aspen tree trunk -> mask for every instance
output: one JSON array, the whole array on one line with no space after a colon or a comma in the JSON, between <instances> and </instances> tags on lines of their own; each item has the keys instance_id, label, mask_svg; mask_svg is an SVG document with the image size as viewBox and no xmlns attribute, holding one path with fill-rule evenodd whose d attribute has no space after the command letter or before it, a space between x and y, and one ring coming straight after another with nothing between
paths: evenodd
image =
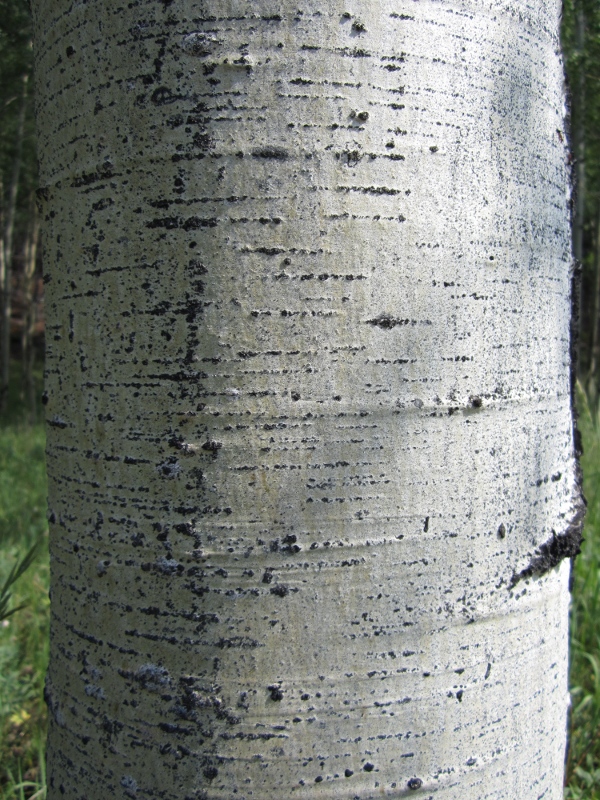
<instances>
[{"instance_id":1,"label":"aspen tree trunk","mask_svg":"<svg viewBox=\"0 0 600 800\"><path fill-rule=\"evenodd\" d=\"M578 551L582 516L571 412L570 340L571 256L558 2L337 2L78 2L34 2L37 49L37 101L46 269L48 465L52 560L52 644L46 694L51 714L48 756L48 799L167 798L175 800L416 797L455 800L561 798L567 705L568 558Z\"/></svg>"},{"instance_id":2,"label":"aspen tree trunk","mask_svg":"<svg viewBox=\"0 0 600 800\"><path fill-rule=\"evenodd\" d=\"M575 31L576 51L578 56L577 67L577 84L574 88L577 108L573 128L573 143L575 159L575 174L576 182L575 205L573 223L573 252L575 259L581 263L583 259L584 227L585 221L586 189L585 158L585 107L586 81L585 77L586 67L585 56L586 22L584 10L581 0L576 5L576 27Z\"/></svg>"}]
</instances>

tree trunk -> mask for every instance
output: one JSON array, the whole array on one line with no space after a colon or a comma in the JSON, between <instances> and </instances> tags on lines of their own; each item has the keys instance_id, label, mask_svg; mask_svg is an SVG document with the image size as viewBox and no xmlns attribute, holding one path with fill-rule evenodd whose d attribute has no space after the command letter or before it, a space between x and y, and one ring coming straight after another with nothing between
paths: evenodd
<instances>
[{"instance_id":1,"label":"tree trunk","mask_svg":"<svg viewBox=\"0 0 600 800\"><path fill-rule=\"evenodd\" d=\"M48 798L368 798L412 796L444 798L561 798L567 709L568 559L580 546L581 507L571 414L570 309L572 268L557 1L529 5L370 1L356 17L343 3L173 2L46 4L34 1L37 48L37 98L46 273L48 469L52 564L52 640L46 695L51 714L48 756Z\"/></svg>"},{"instance_id":2,"label":"tree trunk","mask_svg":"<svg viewBox=\"0 0 600 800\"><path fill-rule=\"evenodd\" d=\"M0 387L0 411L5 409L8 397L10 370L10 344L13 240L22 153L26 108L27 103L28 75L24 74L22 78L22 92L17 129L17 134L12 172L9 186L5 213L0 216L0 223L2 227L0 234L0 241L3 251L0 261L0 312L1 316ZM0 194L0 204L4 198ZM4 188L0 180L0 189Z\"/></svg>"},{"instance_id":3,"label":"tree trunk","mask_svg":"<svg viewBox=\"0 0 600 800\"><path fill-rule=\"evenodd\" d=\"M21 338L23 395L28 408L30 421L34 423L36 415L36 403L33 370L35 363L35 356L34 337L36 321L36 266L40 223L34 193L30 201L29 222L24 252L23 288L24 304L23 324Z\"/></svg>"},{"instance_id":4,"label":"tree trunk","mask_svg":"<svg viewBox=\"0 0 600 800\"><path fill-rule=\"evenodd\" d=\"M573 136L574 152L576 160L575 167L576 188L573 227L573 250L575 259L581 263L583 263L586 186L585 161L585 51L586 21L582 1L578 0L576 11L576 27L575 31L576 51L578 56L577 67L577 83L575 89L576 112L574 116Z\"/></svg>"}]
</instances>

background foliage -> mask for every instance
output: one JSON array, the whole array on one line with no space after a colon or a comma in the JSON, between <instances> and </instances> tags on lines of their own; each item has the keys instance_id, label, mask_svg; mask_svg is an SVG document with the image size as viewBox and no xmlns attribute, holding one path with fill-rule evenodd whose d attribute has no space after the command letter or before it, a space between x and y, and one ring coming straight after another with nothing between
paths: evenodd
<instances>
[{"instance_id":1,"label":"background foliage","mask_svg":"<svg viewBox=\"0 0 600 800\"><path fill-rule=\"evenodd\" d=\"M46 710L43 701L43 684L48 652L48 567L43 417L42 409L43 294L40 257L33 252L33 291L28 294L26 270L35 230L31 225L32 198L37 182L32 90L31 20L27 0L0 0L0 242L6 242L6 226L16 157L22 154L14 208L14 229L11 248L13 274L10 283L10 383L0 414L0 799L39 800L45 796L44 749ZM582 283L578 404L584 443L584 490L589 503L582 554L576 560L572 610L570 747L567 760L565 800L600 800L600 251L600 0L564 0L563 43L571 106L571 159L579 193L573 204L574 227L580 232ZM32 547L37 545L34 564L5 590L12 595L2 607L2 587ZM23 358L23 333L30 305L35 304L33 358ZM24 122L21 135L19 121L24 101ZM23 604L24 608L7 617L5 613Z\"/></svg>"}]
</instances>

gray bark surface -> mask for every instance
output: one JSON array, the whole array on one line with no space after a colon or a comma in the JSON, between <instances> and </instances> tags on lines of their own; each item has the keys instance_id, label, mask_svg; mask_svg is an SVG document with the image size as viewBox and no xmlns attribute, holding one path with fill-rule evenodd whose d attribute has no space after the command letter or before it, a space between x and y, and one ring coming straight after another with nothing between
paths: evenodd
<instances>
[{"instance_id":1,"label":"gray bark surface","mask_svg":"<svg viewBox=\"0 0 600 800\"><path fill-rule=\"evenodd\" d=\"M580 504L571 415L569 192L557 2L265 2L38 2L34 3L37 49L36 79L46 272L48 464L52 562L52 643L46 695L51 713L48 758L49 799L126 797L174 800L417 797L459 800L561 799L567 705L568 559L579 548Z\"/></svg>"}]
</instances>

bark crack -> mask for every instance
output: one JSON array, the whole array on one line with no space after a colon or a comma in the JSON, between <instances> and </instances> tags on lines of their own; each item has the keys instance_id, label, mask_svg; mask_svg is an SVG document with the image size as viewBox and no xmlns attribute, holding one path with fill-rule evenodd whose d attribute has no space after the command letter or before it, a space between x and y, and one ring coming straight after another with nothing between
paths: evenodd
<instances>
[{"instance_id":1,"label":"bark crack","mask_svg":"<svg viewBox=\"0 0 600 800\"><path fill-rule=\"evenodd\" d=\"M576 486L576 494L572 519L564 533L560 534L553 533L552 537L539 546L526 567L518 573L514 573L508 588L513 589L520 580L532 577L539 577L548 572L555 567L565 558L573 558L581 552L582 534L586 505L581 489L580 481L578 480Z\"/></svg>"}]
</instances>

